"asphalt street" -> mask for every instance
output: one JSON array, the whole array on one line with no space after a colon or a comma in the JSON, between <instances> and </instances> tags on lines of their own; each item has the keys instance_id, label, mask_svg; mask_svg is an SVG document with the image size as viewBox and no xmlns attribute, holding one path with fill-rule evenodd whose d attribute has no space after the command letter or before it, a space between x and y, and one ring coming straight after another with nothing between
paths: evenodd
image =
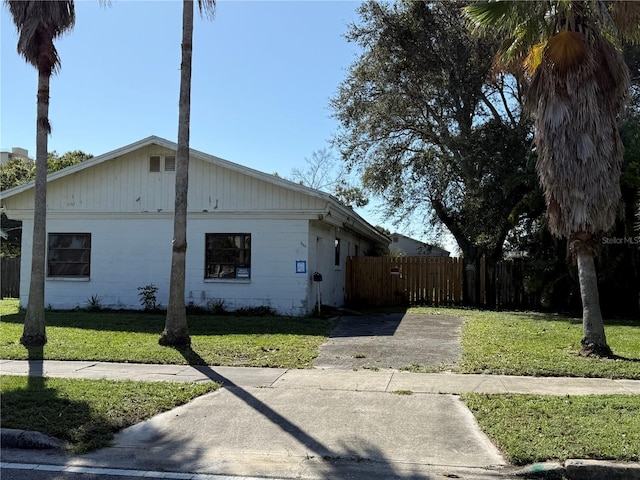
<instances>
[{"instance_id":1,"label":"asphalt street","mask_svg":"<svg viewBox=\"0 0 640 480\"><path fill-rule=\"evenodd\" d=\"M0 479L5 480L128 480L151 479L178 480L264 480L264 478L214 475L171 472L137 471L130 470L80 467L70 467L50 465L24 464L8 464L0 463Z\"/></svg>"}]
</instances>

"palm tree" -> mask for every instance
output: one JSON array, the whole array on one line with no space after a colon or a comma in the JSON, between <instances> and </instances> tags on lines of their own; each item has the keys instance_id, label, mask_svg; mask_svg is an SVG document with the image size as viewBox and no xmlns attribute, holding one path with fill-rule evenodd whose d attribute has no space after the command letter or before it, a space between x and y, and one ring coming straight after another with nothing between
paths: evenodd
<instances>
[{"instance_id":1,"label":"palm tree","mask_svg":"<svg viewBox=\"0 0 640 480\"><path fill-rule=\"evenodd\" d=\"M46 243L46 191L48 135L51 130L48 116L50 78L60 66L60 59L54 45L54 40L73 27L76 18L73 0L46 1L5 0L18 31L18 52L38 70L36 157L35 194L31 274L28 301L23 334L20 341L25 347L43 346L46 342L44 298Z\"/></svg>"},{"instance_id":2,"label":"palm tree","mask_svg":"<svg viewBox=\"0 0 640 480\"><path fill-rule=\"evenodd\" d=\"M613 353L607 344L599 301L594 255L600 236L613 226L620 198L620 176L623 148L618 131L618 118L630 91L629 73L619 47L621 40L640 41L640 3L592 0L585 1L554 0L529 2L503 1L475 3L465 8L473 29L483 32L492 32L505 38L495 61L499 68L522 66L530 81L528 106L535 120L535 141L538 157L536 168L545 196L550 230L555 236L567 238L577 264L583 310L583 334L581 353L586 355L609 356Z\"/></svg>"},{"instance_id":3,"label":"palm tree","mask_svg":"<svg viewBox=\"0 0 640 480\"><path fill-rule=\"evenodd\" d=\"M190 119L191 78L192 64L192 48L194 9L193 0L183 0L182 50L182 58L180 84L179 109L178 142L176 156L176 170L174 228L174 235L172 245L172 254L169 299L165 327L159 340L160 345L185 346L190 344L190 339L186 315L185 298L185 274L187 243L186 233L187 227L187 209ZM215 0L198 0L199 13L212 17L215 11Z\"/></svg>"}]
</instances>

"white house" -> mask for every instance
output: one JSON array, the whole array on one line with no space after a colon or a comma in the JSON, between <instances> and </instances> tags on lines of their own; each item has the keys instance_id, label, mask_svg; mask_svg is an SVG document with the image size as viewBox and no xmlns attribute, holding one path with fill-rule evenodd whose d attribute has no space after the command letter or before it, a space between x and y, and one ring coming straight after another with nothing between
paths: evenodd
<instances>
[{"instance_id":1,"label":"white house","mask_svg":"<svg viewBox=\"0 0 640 480\"><path fill-rule=\"evenodd\" d=\"M344 300L346 256L359 256L387 251L390 240L353 211L328 194L197 151L190 150L186 276L186 301L201 305L222 301L227 308L270 306L281 314L300 316L313 312L319 288L323 304L341 306ZM141 308L138 288L153 284L158 287L157 300L166 306L168 297L174 202L176 143L152 136L135 143L50 174L47 187L47 230L48 242L45 304L59 310L83 306L93 295L98 296L102 305L115 308ZM34 183L30 183L1 192L1 207L8 217L23 222L20 298L21 306L27 305L31 259L34 197ZM322 274L322 282L313 282L313 272Z\"/></svg>"},{"instance_id":2,"label":"white house","mask_svg":"<svg viewBox=\"0 0 640 480\"><path fill-rule=\"evenodd\" d=\"M417 256L440 257L450 257L450 252L437 246L427 244L398 233L394 233L390 235L391 239L390 249L391 253L401 254L405 256Z\"/></svg>"}]
</instances>

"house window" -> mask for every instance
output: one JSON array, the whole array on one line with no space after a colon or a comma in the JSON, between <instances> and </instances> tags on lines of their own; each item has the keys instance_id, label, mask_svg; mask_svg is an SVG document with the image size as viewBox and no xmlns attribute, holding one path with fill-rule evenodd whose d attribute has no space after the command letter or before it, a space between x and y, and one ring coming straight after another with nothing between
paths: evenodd
<instances>
[{"instance_id":1,"label":"house window","mask_svg":"<svg viewBox=\"0 0 640 480\"><path fill-rule=\"evenodd\" d=\"M251 234L245 233L210 233L206 235L205 278L248 279L251 277Z\"/></svg>"},{"instance_id":2,"label":"house window","mask_svg":"<svg viewBox=\"0 0 640 480\"><path fill-rule=\"evenodd\" d=\"M149 158L149 172L155 173L162 172L175 172L176 166L176 159L175 155L159 156L161 155L151 155Z\"/></svg>"},{"instance_id":3,"label":"house window","mask_svg":"<svg viewBox=\"0 0 640 480\"><path fill-rule=\"evenodd\" d=\"M340 264L340 240L341 239L337 238L335 240L335 266L339 266Z\"/></svg>"},{"instance_id":4,"label":"house window","mask_svg":"<svg viewBox=\"0 0 640 480\"><path fill-rule=\"evenodd\" d=\"M48 251L47 274L50 277L71 277L88 278L90 274L91 240L91 233L49 233L48 238Z\"/></svg>"}]
</instances>

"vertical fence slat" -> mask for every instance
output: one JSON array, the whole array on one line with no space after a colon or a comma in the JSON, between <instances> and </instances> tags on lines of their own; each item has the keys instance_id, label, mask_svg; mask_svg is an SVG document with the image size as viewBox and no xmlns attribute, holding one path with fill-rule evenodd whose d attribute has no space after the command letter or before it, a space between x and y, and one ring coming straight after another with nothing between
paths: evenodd
<instances>
[{"instance_id":1,"label":"vertical fence slat","mask_svg":"<svg viewBox=\"0 0 640 480\"><path fill-rule=\"evenodd\" d=\"M479 272L464 272L463 259L454 257L402 257L394 259L387 257L352 257L347 260L345 298L347 304L373 306L444 305L454 305L462 303L464 299L463 279L466 274L470 281L479 283L480 296L475 300L477 305L487 305L485 273L487 269L485 260L481 259ZM496 286L496 305L500 308L515 308L519 307L534 308L539 305L540 296L526 293L524 277L525 273L524 262L515 260L500 262L496 265L494 271ZM398 267L398 275L392 274L392 267ZM3 273L8 270L3 264Z\"/></svg>"},{"instance_id":2,"label":"vertical fence slat","mask_svg":"<svg viewBox=\"0 0 640 480\"><path fill-rule=\"evenodd\" d=\"M348 260L345 300L353 304L362 303L373 306L393 305L400 306L430 304L428 305L456 304L462 300L462 264L458 258L442 257L405 257L393 258L388 257L353 257Z\"/></svg>"},{"instance_id":3,"label":"vertical fence slat","mask_svg":"<svg viewBox=\"0 0 640 480\"><path fill-rule=\"evenodd\" d=\"M20 257L8 258L4 257L0 259L0 298L19 298L20 273Z\"/></svg>"}]
</instances>

